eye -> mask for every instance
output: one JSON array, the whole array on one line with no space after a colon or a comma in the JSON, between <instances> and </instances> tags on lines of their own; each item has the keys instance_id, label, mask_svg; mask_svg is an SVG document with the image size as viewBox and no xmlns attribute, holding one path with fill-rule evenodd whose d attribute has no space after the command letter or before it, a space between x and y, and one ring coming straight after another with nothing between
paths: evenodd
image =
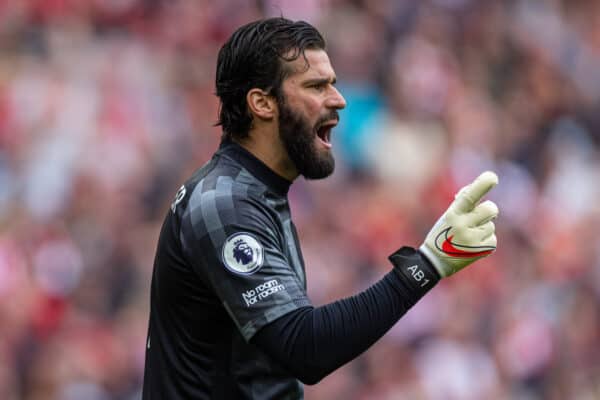
<instances>
[{"instance_id":1,"label":"eye","mask_svg":"<svg viewBox=\"0 0 600 400\"><path fill-rule=\"evenodd\" d=\"M319 92L323 92L326 89L327 85L326 83L320 83L312 86L312 88Z\"/></svg>"}]
</instances>

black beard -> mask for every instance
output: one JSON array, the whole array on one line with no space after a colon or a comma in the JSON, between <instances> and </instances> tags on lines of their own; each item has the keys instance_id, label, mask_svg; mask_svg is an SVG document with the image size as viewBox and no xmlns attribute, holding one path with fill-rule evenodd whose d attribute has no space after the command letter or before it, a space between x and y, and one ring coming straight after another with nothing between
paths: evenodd
<instances>
[{"instance_id":1,"label":"black beard","mask_svg":"<svg viewBox=\"0 0 600 400\"><path fill-rule=\"evenodd\" d=\"M337 111L333 111L325 117L320 118L316 125L313 128L303 115L295 112L286 104L285 100L281 100L279 106L280 111L278 120L280 137L284 145L291 160L294 164L299 174L303 176L307 179L321 179L330 176L333 172L335 168L335 161L331 152L326 150L320 151L316 146L317 127L322 122L334 119L338 119Z\"/></svg>"}]
</instances>

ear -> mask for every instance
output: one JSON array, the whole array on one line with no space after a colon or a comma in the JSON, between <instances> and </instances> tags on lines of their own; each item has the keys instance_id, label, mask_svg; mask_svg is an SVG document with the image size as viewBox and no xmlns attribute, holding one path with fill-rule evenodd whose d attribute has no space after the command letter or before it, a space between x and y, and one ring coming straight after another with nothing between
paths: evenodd
<instances>
[{"instance_id":1,"label":"ear","mask_svg":"<svg viewBox=\"0 0 600 400\"><path fill-rule=\"evenodd\" d=\"M266 120L270 120L274 118L276 113L276 103L275 98L263 90L258 88L252 88L247 94L246 98L248 106L252 114L256 115L259 118Z\"/></svg>"}]
</instances>

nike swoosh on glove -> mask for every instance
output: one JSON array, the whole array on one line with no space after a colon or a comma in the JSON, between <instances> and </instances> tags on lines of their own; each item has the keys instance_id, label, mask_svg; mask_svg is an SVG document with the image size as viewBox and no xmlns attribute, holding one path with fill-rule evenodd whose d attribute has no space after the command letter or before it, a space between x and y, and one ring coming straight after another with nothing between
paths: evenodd
<instances>
[{"instance_id":1,"label":"nike swoosh on glove","mask_svg":"<svg viewBox=\"0 0 600 400\"><path fill-rule=\"evenodd\" d=\"M433 265L442 277L447 277L457 272L480 258L488 256L496 249L497 241L493 219L497 217L499 210L495 203L489 200L480 203L481 199L499 182L496 174L490 171L485 171L470 184L464 187L457 193L453 202L437 222L428 234L424 242L419 249Z\"/></svg>"}]
</instances>

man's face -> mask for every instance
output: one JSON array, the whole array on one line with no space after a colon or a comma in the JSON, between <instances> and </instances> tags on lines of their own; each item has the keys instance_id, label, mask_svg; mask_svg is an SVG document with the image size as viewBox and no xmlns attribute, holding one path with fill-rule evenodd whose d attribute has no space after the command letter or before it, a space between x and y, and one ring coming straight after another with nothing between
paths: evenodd
<instances>
[{"instance_id":1,"label":"man's face","mask_svg":"<svg viewBox=\"0 0 600 400\"><path fill-rule=\"evenodd\" d=\"M331 130L339 121L337 110L344 108L346 104L344 99L334 86L336 79L328 57L324 50L306 50L305 54L309 64L307 69L303 56L288 64L294 70L284 81L282 85L282 99L279 103L279 133L283 144L291 160L300 174L309 179L319 179L327 177L333 172L335 164L331 149Z\"/></svg>"}]
</instances>

